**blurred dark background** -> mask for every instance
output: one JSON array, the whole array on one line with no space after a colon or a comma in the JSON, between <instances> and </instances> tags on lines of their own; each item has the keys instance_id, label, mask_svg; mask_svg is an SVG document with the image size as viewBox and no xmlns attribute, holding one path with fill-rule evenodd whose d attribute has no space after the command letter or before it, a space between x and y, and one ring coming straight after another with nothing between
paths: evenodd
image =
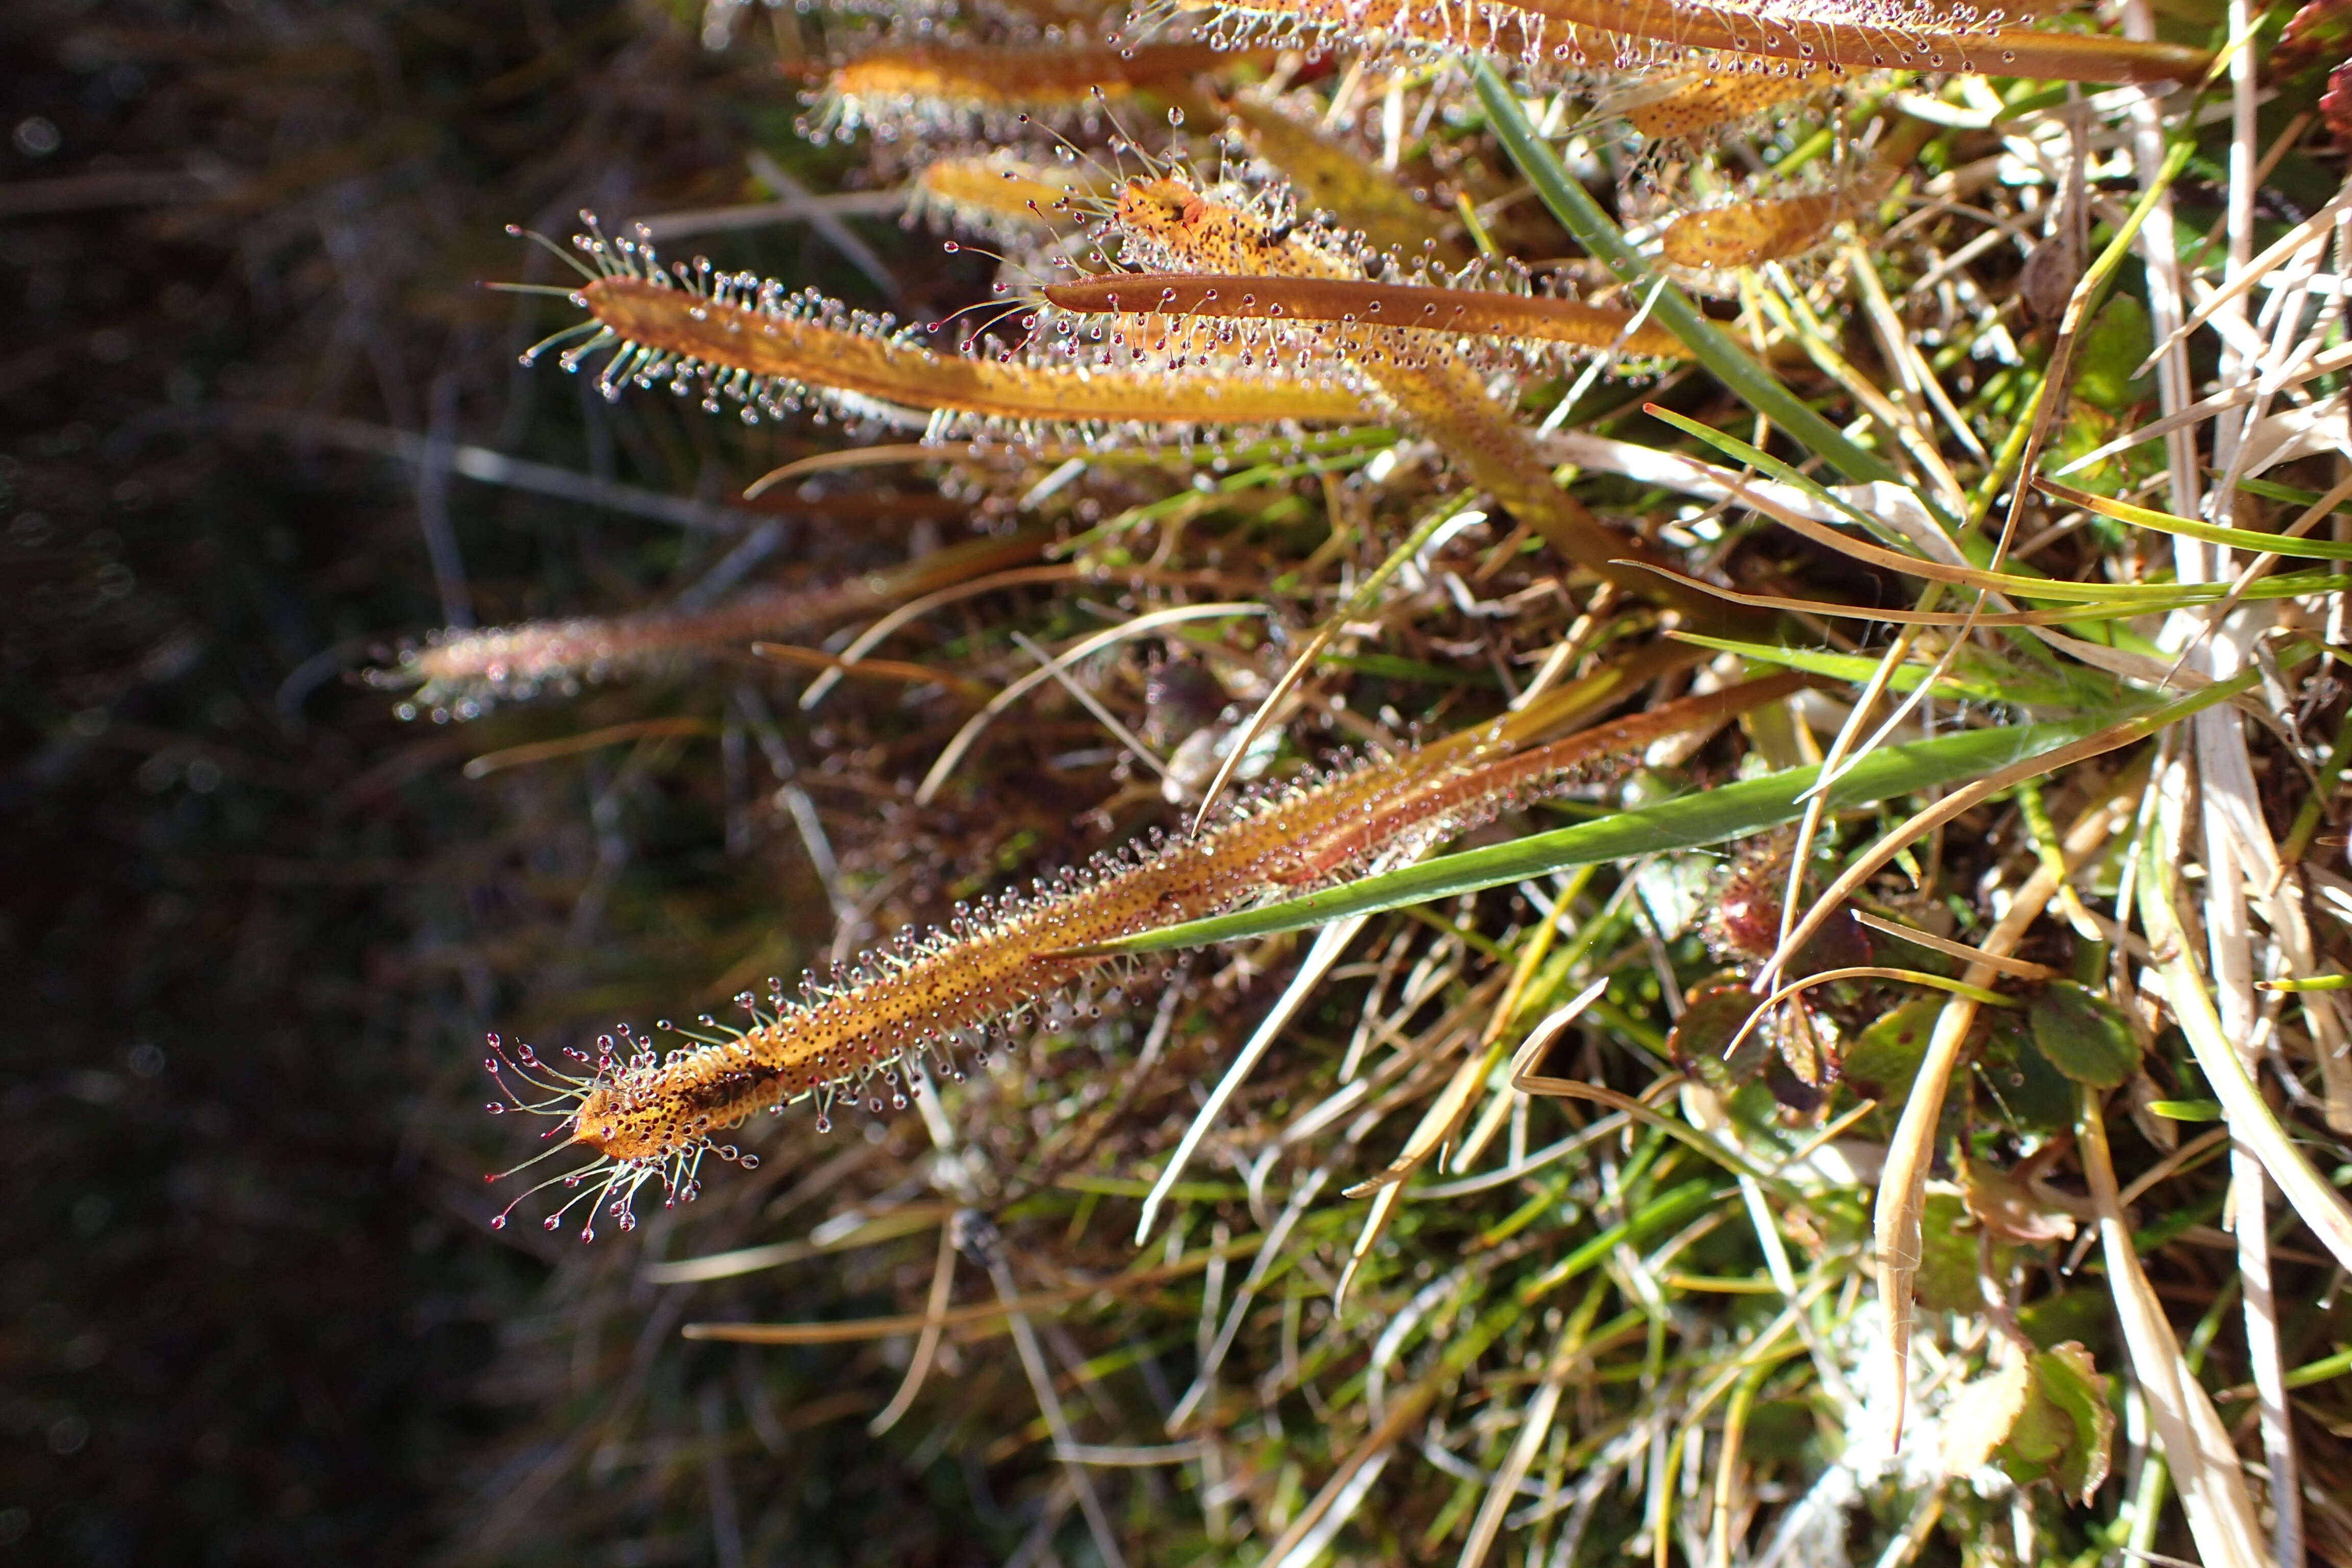
<instances>
[{"instance_id":1,"label":"blurred dark background","mask_svg":"<svg viewBox=\"0 0 2352 1568\"><path fill-rule=\"evenodd\" d=\"M561 994L598 1009L657 993L664 921L631 913L632 877L708 878L721 835L685 803L674 870L617 866L573 784L492 789L459 776L465 756L548 730L404 726L352 673L390 643L444 622L612 605L709 569L726 538L453 474L447 454L468 442L649 495L729 498L771 455L754 437L656 399L614 413L559 373L521 371L515 351L562 319L551 303L483 292L481 278L553 279L557 268L501 232L509 220L562 234L573 210L740 198L745 145L786 142L796 103L755 9L744 24L761 49L708 49L699 9L568 0L472 5L270 0L19 0L0 9L0 1562L314 1563L571 1556L560 1539L520 1522L569 1464L572 1408L511 1371L514 1342L541 1334L582 1399L646 1359L625 1278L611 1330L535 1321L551 1267L541 1236L491 1237L479 1173L504 1145L480 1113L478 1032ZM699 1556L588 1526L597 1562ZM864 286L795 232L765 260Z\"/></svg>"}]
</instances>

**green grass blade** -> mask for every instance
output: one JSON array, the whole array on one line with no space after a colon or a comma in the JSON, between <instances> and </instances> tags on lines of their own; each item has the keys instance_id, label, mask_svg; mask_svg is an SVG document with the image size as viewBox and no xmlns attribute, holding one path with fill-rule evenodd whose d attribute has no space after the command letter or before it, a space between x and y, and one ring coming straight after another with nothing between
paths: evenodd
<instances>
[{"instance_id":1,"label":"green grass blade","mask_svg":"<svg viewBox=\"0 0 2352 1568\"><path fill-rule=\"evenodd\" d=\"M2352 542L2285 535L2221 526L2081 491L2046 479L2036 481L2038 487L2059 500L2080 506L2117 521L2159 532L2187 537L2246 551L2294 558L2352 562Z\"/></svg>"},{"instance_id":2,"label":"green grass blade","mask_svg":"<svg viewBox=\"0 0 2352 1568\"><path fill-rule=\"evenodd\" d=\"M1964 648L1938 679L1937 690L1956 699L1998 704L2045 717L2084 717L2112 722L2152 707L2155 700L2108 672L2073 663L2053 668L2021 658L2003 657L1981 649ZM1848 655L1827 649L1754 643L1677 631L1669 634L1676 640L1859 685L1874 676L1881 660L1873 655ZM1915 689L1932 667L1921 660L1898 666L1889 683L1904 693Z\"/></svg>"},{"instance_id":3,"label":"green grass blade","mask_svg":"<svg viewBox=\"0 0 2352 1568\"><path fill-rule=\"evenodd\" d=\"M1717 637L1678 630L1669 634L1676 639L1719 651L1738 654L1749 660L1769 663L1856 684L1870 680L1881 661L1874 657ZM1937 682L1939 690L1976 700L2000 700L2000 692L1986 683L1969 682L1956 674L1948 674ZM1907 663L1895 668L1889 683L1900 692L1913 690L1928 672L1927 664Z\"/></svg>"},{"instance_id":4,"label":"green grass blade","mask_svg":"<svg viewBox=\"0 0 2352 1568\"><path fill-rule=\"evenodd\" d=\"M1647 404L1644 413L1710 445L1737 460L1802 491L1843 513L1858 526L1877 534L1882 530L1875 521L1796 468L1731 435L1654 404Z\"/></svg>"},{"instance_id":5,"label":"green grass blade","mask_svg":"<svg viewBox=\"0 0 2352 1568\"><path fill-rule=\"evenodd\" d=\"M2287 502L2306 508L2316 505L2326 499L2323 492L2255 478L2242 477L2237 483L2240 490L2265 499ZM2336 503L2330 510L2332 514L2352 513L2352 499ZM2218 475L2219 470L2208 470Z\"/></svg>"},{"instance_id":6,"label":"green grass blade","mask_svg":"<svg viewBox=\"0 0 2352 1568\"><path fill-rule=\"evenodd\" d=\"M1883 459L1856 446L1836 426L1796 396L1698 309L1685 293L1670 282L1662 282L1652 308L1654 317L1675 334L1708 371L1747 404L1854 482L1902 482L1896 470ZM1580 183L1570 176L1549 145L1539 139L1493 63L1480 58L1470 62L1472 79L1494 132L1547 206L1590 254L1604 261L1620 280L1643 289L1654 282L1649 265Z\"/></svg>"},{"instance_id":7,"label":"green grass blade","mask_svg":"<svg viewBox=\"0 0 2352 1568\"><path fill-rule=\"evenodd\" d=\"M1949 699L2040 709L2084 707L2080 688L2011 667L1980 668L1990 660L1971 659L1965 654L1937 680L1937 691ZM1859 685L1874 678L1881 660L1876 656L1843 654L1832 650L1758 643L1679 631L1671 634L1676 640L1738 655L1753 661L1793 668ZM1898 665L1889 677L1889 685L1900 693L1913 691L1930 672L1933 661L1920 660ZM2104 707L2113 709L2126 689L2117 682Z\"/></svg>"},{"instance_id":8,"label":"green grass blade","mask_svg":"<svg viewBox=\"0 0 2352 1568\"><path fill-rule=\"evenodd\" d=\"M1457 853L1277 904L1180 924L1083 951L1106 953L1141 953L1267 936L1522 881L1573 867L1712 844L1761 832L1801 816L1819 768L1799 768L1497 845ZM1986 773L2082 737L2092 725L2052 723L1968 731L1880 751L1854 764L1826 792L1832 810L1863 805Z\"/></svg>"}]
</instances>

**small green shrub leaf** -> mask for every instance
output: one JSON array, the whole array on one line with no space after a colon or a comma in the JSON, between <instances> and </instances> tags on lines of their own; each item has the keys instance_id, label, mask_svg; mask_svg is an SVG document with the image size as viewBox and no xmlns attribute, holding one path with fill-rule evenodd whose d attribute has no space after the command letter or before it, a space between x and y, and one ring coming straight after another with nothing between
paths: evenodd
<instances>
[{"instance_id":1,"label":"small green shrub leaf","mask_svg":"<svg viewBox=\"0 0 2352 1568\"><path fill-rule=\"evenodd\" d=\"M2073 1085L2034 1045L2027 1023L2012 1015L1994 1017L1977 1058L1977 1075L2005 1118L2020 1131L2048 1134L2065 1131L2074 1125L2076 1092Z\"/></svg>"},{"instance_id":2,"label":"small green shrub leaf","mask_svg":"<svg viewBox=\"0 0 2352 1568\"><path fill-rule=\"evenodd\" d=\"M1979 1314L1984 1310L1980 1251L1984 1232L1971 1222L1960 1197L1948 1194L1929 1194L1923 1212L1921 1263L1915 1280L1915 1295L1921 1307L1931 1311ZM2009 1247L1996 1244L1993 1267L1997 1271L2005 1268Z\"/></svg>"},{"instance_id":3,"label":"small green shrub leaf","mask_svg":"<svg viewBox=\"0 0 2352 1568\"><path fill-rule=\"evenodd\" d=\"M2042 1055L2070 1080L2097 1089L2113 1089L2126 1082L2139 1065L2140 1050L2137 1039L2120 1010L2104 996L2071 980L2050 983L2028 1011L2028 1026L2033 1043Z\"/></svg>"},{"instance_id":4,"label":"small green shrub leaf","mask_svg":"<svg viewBox=\"0 0 2352 1568\"><path fill-rule=\"evenodd\" d=\"M2010 1439L2033 1399L2033 1377L2030 1365L2021 1361L1971 1380L1958 1390L1944 1417L1942 1427L1942 1458L1947 1475L1964 1475L1984 1466Z\"/></svg>"},{"instance_id":5,"label":"small green shrub leaf","mask_svg":"<svg viewBox=\"0 0 2352 1568\"><path fill-rule=\"evenodd\" d=\"M2118 412L2152 394L2152 378L2135 380L2132 374L2154 345L2147 311L2138 300L2127 294L2117 294L2100 311L2079 350L2075 387L2078 395L2111 412Z\"/></svg>"},{"instance_id":6,"label":"small green shrub leaf","mask_svg":"<svg viewBox=\"0 0 2352 1568\"><path fill-rule=\"evenodd\" d=\"M1763 1064L1768 1048L1763 1027L1750 1032L1731 1058L1724 1053L1761 1001L1746 984L1736 980L1707 982L1695 988L1689 1003L1666 1041L1670 1058L1684 1072L1717 1089L1736 1088L1751 1079Z\"/></svg>"},{"instance_id":7,"label":"small green shrub leaf","mask_svg":"<svg viewBox=\"0 0 2352 1568\"><path fill-rule=\"evenodd\" d=\"M1911 1088L1937 1019L1946 1004L1941 997L1928 997L1907 1003L1873 1022L1846 1050L1843 1074L1857 1093L1890 1105L1900 1104Z\"/></svg>"},{"instance_id":8,"label":"small green shrub leaf","mask_svg":"<svg viewBox=\"0 0 2352 1568\"><path fill-rule=\"evenodd\" d=\"M2116 1416L2107 1400L2108 1379L2096 1372L2090 1352L2079 1342L2067 1342L2032 1356L2038 1401L2064 1415L2072 1428L2072 1436L2056 1457L2049 1475L2063 1493L2087 1505L2109 1473Z\"/></svg>"}]
</instances>

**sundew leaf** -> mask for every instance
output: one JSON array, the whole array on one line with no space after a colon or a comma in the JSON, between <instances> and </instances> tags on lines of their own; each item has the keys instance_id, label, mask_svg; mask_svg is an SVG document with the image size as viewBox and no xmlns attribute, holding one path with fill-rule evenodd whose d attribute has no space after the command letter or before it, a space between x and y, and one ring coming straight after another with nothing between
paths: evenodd
<instances>
[{"instance_id":1,"label":"sundew leaf","mask_svg":"<svg viewBox=\"0 0 2352 1568\"><path fill-rule=\"evenodd\" d=\"M1793 196L1748 200L1684 212L1668 224L1658 238L1662 256L1675 266L1696 269L1753 268L1768 262L1794 259L1821 248L1836 226L1871 207L1885 188L1874 168L1838 185Z\"/></svg>"},{"instance_id":2,"label":"sundew leaf","mask_svg":"<svg viewBox=\"0 0 2352 1568\"><path fill-rule=\"evenodd\" d=\"M1837 426L1793 394L1698 309L1686 294L1669 281L1653 279L1648 263L1535 132L1493 61L1481 58L1468 62L1473 83L1494 132L1549 210L1590 253L1606 262L1617 279L1643 290L1656 288L1652 317L1687 344L1693 355L1729 390L1854 482L1901 480L1892 465L1855 445Z\"/></svg>"},{"instance_id":3,"label":"sundew leaf","mask_svg":"<svg viewBox=\"0 0 2352 1568\"><path fill-rule=\"evenodd\" d=\"M1308 38L1320 47L1344 42L1350 48L1475 54L1483 69L1497 56L1540 84L1557 79L1565 66L1580 72L1597 64L1635 69L1653 63L1705 61L1724 75L1755 71L1759 61L1791 62L1798 68L1895 69L1996 73L2035 79L2121 83L2193 79L2213 68L2211 51L2162 42L1988 23L1975 11L1839 19L1825 6L1786 19L1719 0L1681 0L1667 5L1627 5L1613 0L1491 0L1475 12L1371 0L1222 0L1219 8L1230 38L1276 41L1291 47Z\"/></svg>"},{"instance_id":4,"label":"sundew leaf","mask_svg":"<svg viewBox=\"0 0 2352 1568\"><path fill-rule=\"evenodd\" d=\"M1369 406L1360 395L1325 379L1221 372L1184 377L1066 363L1037 353L1012 356L931 347L911 335L838 305L749 275L718 274L706 293L671 282L650 244L599 241L595 256L614 270L583 285L573 297L601 329L595 337L564 353L562 363L578 367L588 354L604 353L596 384L610 397L625 382L701 390L707 406L717 410L723 396L756 415L790 413L805 395L845 396L896 408L1080 429L1101 426L1280 426L1289 422L1346 424L1364 419Z\"/></svg>"},{"instance_id":5,"label":"sundew leaf","mask_svg":"<svg viewBox=\"0 0 2352 1568\"><path fill-rule=\"evenodd\" d=\"M1086 949L1090 953L1141 953L1262 937L1506 885L1573 867L1706 845L1753 835L1801 816L1820 768L1808 765L1499 845L1465 851L1278 904L1184 923ZM1831 810L1860 805L1990 773L2082 738L2099 727L2095 723L2069 721L1972 731L1879 751L1853 764L1824 792Z\"/></svg>"},{"instance_id":6,"label":"sundew leaf","mask_svg":"<svg viewBox=\"0 0 2352 1568\"><path fill-rule=\"evenodd\" d=\"M1410 327L1367 325L1331 347L1361 395L1389 406L1414 434L1444 450L1468 479L1570 562L1644 596L1663 596L1695 616L1719 618L1725 612L1705 594L1643 569L1665 560L1648 541L1599 518L1556 481L1533 432L1517 419L1511 405L1473 363L1413 344ZM1341 249L1318 245L1291 227L1268 227L1253 208L1171 174L1126 184L1110 220L1125 258L1159 268L1194 274L1254 274L1295 279L1346 279L1362 265ZM1113 346L1102 352L1107 365L1127 368L1142 350ZM1273 372L1277 355L1270 344L1261 369ZM1249 382L1250 372L1237 367L1235 380Z\"/></svg>"},{"instance_id":7,"label":"sundew leaf","mask_svg":"<svg viewBox=\"0 0 2352 1568\"><path fill-rule=\"evenodd\" d=\"M1637 321L1633 313L1549 296L1381 281L1242 274L1115 273L1045 286L1043 293L1051 303L1075 313L1160 315L1275 322L1294 326L1389 327L1460 337L1562 344L1658 358L1686 358L1688 348L1669 331Z\"/></svg>"},{"instance_id":8,"label":"sundew leaf","mask_svg":"<svg viewBox=\"0 0 2352 1568\"><path fill-rule=\"evenodd\" d=\"M1297 195L1302 209L1330 211L1344 226L1361 232L1374 249L1400 248L1411 254L1429 245L1434 256L1456 267L1469 259L1466 249L1452 237L1453 215L1415 196L1409 182L1399 182L1390 171L1253 93L1236 93L1222 100L1221 111L1238 126L1252 153L1278 170Z\"/></svg>"}]
</instances>

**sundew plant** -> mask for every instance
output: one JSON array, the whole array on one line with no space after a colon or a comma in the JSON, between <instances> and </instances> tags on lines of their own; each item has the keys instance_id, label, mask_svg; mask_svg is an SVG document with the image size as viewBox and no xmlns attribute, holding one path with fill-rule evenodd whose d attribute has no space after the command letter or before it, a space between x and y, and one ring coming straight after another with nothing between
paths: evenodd
<instances>
[{"instance_id":1,"label":"sundew plant","mask_svg":"<svg viewBox=\"0 0 2352 1568\"><path fill-rule=\"evenodd\" d=\"M517 232L506 279L530 370L718 453L728 552L685 590L516 601L504 626L418 628L369 679L530 822L585 795L596 866L562 898L575 950L606 941L635 863L667 860L674 890L626 905L646 942L498 1017L483 1059L507 1143L481 1218L548 1258L558 1314L630 1314L633 1353L531 1373L572 1413L486 1491L474 1551L656 1560L1316 1564L2352 1563L2352 878L2345 870L2352 251L2340 5L2183 0L2011 14L1927 0L1189 0L1128 14L1071 0L767 8L719 0L688 24L767 108L695 198ZM688 889L721 848L767 889L720 919Z\"/></svg>"}]
</instances>

